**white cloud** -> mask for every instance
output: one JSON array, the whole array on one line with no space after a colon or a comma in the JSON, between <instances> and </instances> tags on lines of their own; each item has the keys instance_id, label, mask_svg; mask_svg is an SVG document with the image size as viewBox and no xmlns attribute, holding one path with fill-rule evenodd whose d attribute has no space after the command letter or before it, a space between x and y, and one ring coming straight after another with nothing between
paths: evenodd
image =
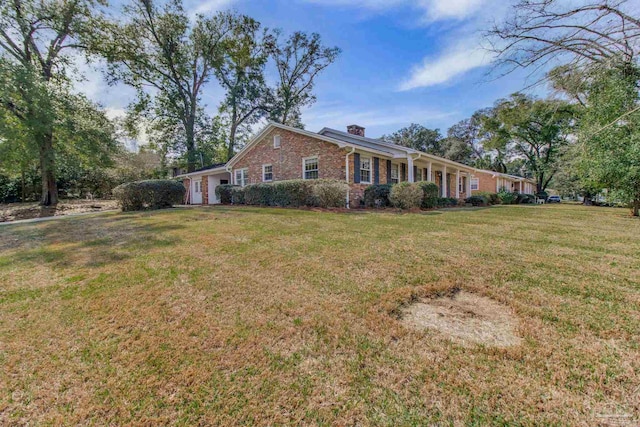
<instances>
[{"instance_id":1,"label":"white cloud","mask_svg":"<svg viewBox=\"0 0 640 427\"><path fill-rule=\"evenodd\" d=\"M381 12L400 7L405 7L419 10L422 15L422 21L428 22L449 19L464 19L475 13L487 0L304 0L308 2L333 7L338 6L369 10L375 12Z\"/></svg>"},{"instance_id":2,"label":"white cloud","mask_svg":"<svg viewBox=\"0 0 640 427\"><path fill-rule=\"evenodd\" d=\"M465 73L473 69L489 65L495 56L475 43L469 45L460 45L447 50L440 56L435 58L426 58L423 63L413 68L408 79L400 85L400 90L405 91L422 87L427 87L441 84L460 76Z\"/></svg>"},{"instance_id":3,"label":"white cloud","mask_svg":"<svg viewBox=\"0 0 640 427\"><path fill-rule=\"evenodd\" d=\"M203 0L205 1L192 2L191 6L193 9L193 14L206 14L218 11L227 8L236 1L234 0Z\"/></svg>"}]
</instances>

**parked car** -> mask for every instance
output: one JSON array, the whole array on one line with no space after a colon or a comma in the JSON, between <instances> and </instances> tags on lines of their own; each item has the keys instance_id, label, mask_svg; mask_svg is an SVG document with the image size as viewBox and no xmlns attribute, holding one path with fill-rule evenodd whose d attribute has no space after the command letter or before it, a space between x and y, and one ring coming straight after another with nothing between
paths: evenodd
<instances>
[{"instance_id":1,"label":"parked car","mask_svg":"<svg viewBox=\"0 0 640 427\"><path fill-rule=\"evenodd\" d=\"M552 195L547 198L547 203L561 203L561 197L557 195Z\"/></svg>"}]
</instances>

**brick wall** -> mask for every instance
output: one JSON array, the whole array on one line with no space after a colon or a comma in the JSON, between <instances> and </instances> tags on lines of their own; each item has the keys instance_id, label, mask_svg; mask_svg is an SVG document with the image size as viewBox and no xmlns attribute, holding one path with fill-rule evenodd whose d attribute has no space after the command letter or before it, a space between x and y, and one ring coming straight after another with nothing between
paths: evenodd
<instances>
[{"instance_id":1,"label":"brick wall","mask_svg":"<svg viewBox=\"0 0 640 427\"><path fill-rule=\"evenodd\" d=\"M249 183L262 183L262 165L271 164L273 169L273 181L279 181L303 178L302 171L304 158L317 156L319 165L319 178L344 180L345 174L345 152L336 145L289 131L280 129L273 129L256 144L233 166L234 170L247 168ZM280 135L281 141L280 148L274 148L272 138L276 135Z\"/></svg>"},{"instance_id":2,"label":"brick wall","mask_svg":"<svg viewBox=\"0 0 640 427\"><path fill-rule=\"evenodd\" d=\"M319 178L344 180L346 172L345 167L345 156L350 150L325 141L286 130L276 128L267 133L252 147L245 154L233 167L234 175L236 170L246 168L248 172L248 183L262 183L262 165L272 164L273 176L273 181L278 181L303 178L303 159L309 157L318 157ZM354 183L355 170L361 166L355 163L355 156L351 153L349 161L350 202L352 207L359 207L366 187L371 184ZM367 153L360 153L360 157L371 157L371 183L374 182L375 166L374 168L375 157L379 157L379 184L387 184L387 159ZM450 194L455 198L455 174L450 174L449 179ZM280 148L274 148L273 142L275 134L280 136ZM460 196L464 199L466 195L463 188ZM440 180L436 178L436 184L441 187ZM404 162L396 161L399 165ZM203 183L203 196L205 191Z\"/></svg>"},{"instance_id":3,"label":"brick wall","mask_svg":"<svg viewBox=\"0 0 640 427\"><path fill-rule=\"evenodd\" d=\"M262 183L262 165L271 164L273 169L273 180L278 181L303 178L303 159L309 157L318 157L319 169L319 178L344 180L346 175L345 156L351 150L342 148L334 144L286 130L278 129L273 129L263 137L233 166L234 170L247 168L249 183ZM363 196L364 190L369 184L354 183L354 170L360 165L355 165L355 158L353 154L349 156L350 201L352 207L358 207ZM386 159L380 157L379 182L383 184L387 182ZM362 152L361 156L371 157L371 164L372 184L374 177L374 156ZM280 148L274 148L273 141L275 135L280 135Z\"/></svg>"},{"instance_id":4,"label":"brick wall","mask_svg":"<svg viewBox=\"0 0 640 427\"><path fill-rule=\"evenodd\" d=\"M473 190L472 193L477 192L487 192L496 193L496 178L493 178L491 174L482 172L478 172L474 174L473 173L472 178L478 178L478 190Z\"/></svg>"}]
</instances>

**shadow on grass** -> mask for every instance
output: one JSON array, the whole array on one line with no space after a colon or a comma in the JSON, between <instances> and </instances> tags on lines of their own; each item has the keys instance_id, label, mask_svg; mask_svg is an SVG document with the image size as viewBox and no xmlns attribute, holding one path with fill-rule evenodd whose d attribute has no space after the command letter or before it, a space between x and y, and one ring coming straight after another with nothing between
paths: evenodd
<instances>
[{"instance_id":1,"label":"shadow on grass","mask_svg":"<svg viewBox=\"0 0 640 427\"><path fill-rule=\"evenodd\" d=\"M58 267L79 266L87 266L94 267L121 261L159 247L172 247L183 240L173 232L185 228L184 224L164 218L158 219L147 213L121 213L107 216L99 216L29 224L17 225L2 231L0 241L0 267L13 264L36 263L52 264ZM2 251L11 251L10 255L2 257Z\"/></svg>"}]
</instances>

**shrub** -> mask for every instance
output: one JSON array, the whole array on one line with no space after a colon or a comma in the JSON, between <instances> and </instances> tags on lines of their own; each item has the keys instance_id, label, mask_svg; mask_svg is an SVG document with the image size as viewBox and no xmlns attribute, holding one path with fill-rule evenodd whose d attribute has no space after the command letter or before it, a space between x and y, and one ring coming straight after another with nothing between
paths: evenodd
<instances>
[{"instance_id":1,"label":"shrub","mask_svg":"<svg viewBox=\"0 0 640 427\"><path fill-rule=\"evenodd\" d=\"M530 204L535 203L535 196L528 194L517 194L516 199L516 203L519 204Z\"/></svg>"},{"instance_id":2,"label":"shrub","mask_svg":"<svg viewBox=\"0 0 640 427\"><path fill-rule=\"evenodd\" d=\"M222 204L232 204L232 197L233 189L239 187L229 184L223 184L217 186L215 190L215 194L220 200Z\"/></svg>"},{"instance_id":3,"label":"shrub","mask_svg":"<svg viewBox=\"0 0 640 427\"><path fill-rule=\"evenodd\" d=\"M442 198L437 198L436 203L438 207L452 207L457 206L458 202L458 200L454 198L449 198L443 197L445 198L440 197Z\"/></svg>"},{"instance_id":4,"label":"shrub","mask_svg":"<svg viewBox=\"0 0 640 427\"><path fill-rule=\"evenodd\" d=\"M347 182L336 180L322 179L313 181L313 192L315 204L323 208L338 207L345 207L346 203L346 194L349 189Z\"/></svg>"},{"instance_id":5,"label":"shrub","mask_svg":"<svg viewBox=\"0 0 640 427\"><path fill-rule=\"evenodd\" d=\"M499 198L498 194L489 192L478 192L473 195L475 195L484 197L489 205L496 205L501 203L501 199Z\"/></svg>"},{"instance_id":6,"label":"shrub","mask_svg":"<svg viewBox=\"0 0 640 427\"><path fill-rule=\"evenodd\" d=\"M269 206L273 204L273 195L274 189L272 184L267 184L260 183L256 184L251 184L244 187L243 191L244 199L244 203L248 205L252 205Z\"/></svg>"},{"instance_id":7,"label":"shrub","mask_svg":"<svg viewBox=\"0 0 640 427\"><path fill-rule=\"evenodd\" d=\"M506 191L501 191L497 194L503 204L515 204L517 199L517 194L515 193L510 192Z\"/></svg>"},{"instance_id":8,"label":"shrub","mask_svg":"<svg viewBox=\"0 0 640 427\"><path fill-rule=\"evenodd\" d=\"M285 207L290 206L295 207L315 205L313 190L313 180L295 180L279 181L269 185L273 185L272 205L279 206Z\"/></svg>"},{"instance_id":9,"label":"shrub","mask_svg":"<svg viewBox=\"0 0 640 427\"><path fill-rule=\"evenodd\" d=\"M431 182L419 182L418 185L423 192L423 196L422 200L421 207L426 209L435 208L437 205L437 200L439 196L439 188L435 183Z\"/></svg>"},{"instance_id":10,"label":"shrub","mask_svg":"<svg viewBox=\"0 0 640 427\"><path fill-rule=\"evenodd\" d=\"M372 207L379 208L384 207L391 206L391 203L389 199L390 191L391 193L392 184L377 184L375 185L371 185L365 188L364 195L364 205L367 207Z\"/></svg>"},{"instance_id":11,"label":"shrub","mask_svg":"<svg viewBox=\"0 0 640 427\"><path fill-rule=\"evenodd\" d=\"M172 207L173 205L183 203L185 192L185 187L181 182L172 180L145 180L122 184L114 189L112 193L121 206L123 211L132 211L150 209L159 209Z\"/></svg>"},{"instance_id":12,"label":"shrub","mask_svg":"<svg viewBox=\"0 0 640 427\"><path fill-rule=\"evenodd\" d=\"M474 206L485 206L489 205L487 200L484 196L478 195L474 195L465 199L465 202L468 203L472 204Z\"/></svg>"},{"instance_id":13,"label":"shrub","mask_svg":"<svg viewBox=\"0 0 640 427\"><path fill-rule=\"evenodd\" d=\"M234 204L241 204L239 205L245 204L245 189L242 187L238 186L234 186L231 190L231 203Z\"/></svg>"},{"instance_id":14,"label":"shrub","mask_svg":"<svg viewBox=\"0 0 640 427\"><path fill-rule=\"evenodd\" d=\"M389 199L393 206L402 209L409 209L421 206L423 195L423 190L415 183L403 182L392 186L390 193Z\"/></svg>"}]
</instances>

